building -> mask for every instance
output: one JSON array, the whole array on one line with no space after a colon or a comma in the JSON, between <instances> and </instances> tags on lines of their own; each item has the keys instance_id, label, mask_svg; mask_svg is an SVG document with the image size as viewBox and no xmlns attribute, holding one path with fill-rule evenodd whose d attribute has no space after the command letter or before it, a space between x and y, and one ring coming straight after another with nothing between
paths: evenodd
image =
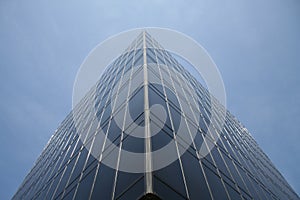
<instances>
[{"instance_id":1,"label":"building","mask_svg":"<svg viewBox=\"0 0 300 200\"><path fill-rule=\"evenodd\" d=\"M228 111L222 112L223 107L174 57L171 53L165 50L147 33L143 32L139 35L122 55L112 62L95 86L88 93L60 125L49 141L42 153L12 199L173 199L229 199L233 200L244 199L286 199L294 200L299 198L270 160L259 147L245 127L232 115ZM222 116L225 120L224 126L220 127L213 126L212 115L217 116L214 121L219 121ZM130 160L125 152L133 152L137 155L144 155L138 160ZM168 146L167 153L159 151Z\"/></svg>"}]
</instances>

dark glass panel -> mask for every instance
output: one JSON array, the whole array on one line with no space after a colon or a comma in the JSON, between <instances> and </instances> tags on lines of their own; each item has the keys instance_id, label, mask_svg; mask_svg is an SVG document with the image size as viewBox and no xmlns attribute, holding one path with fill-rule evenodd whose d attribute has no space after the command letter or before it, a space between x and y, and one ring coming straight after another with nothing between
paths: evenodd
<instances>
[{"instance_id":1,"label":"dark glass panel","mask_svg":"<svg viewBox=\"0 0 300 200\"><path fill-rule=\"evenodd\" d=\"M238 191L237 191L233 188L227 184L225 183L226 188L231 199L236 200L242 199L242 198L239 193Z\"/></svg>"},{"instance_id":2,"label":"dark glass panel","mask_svg":"<svg viewBox=\"0 0 300 200\"><path fill-rule=\"evenodd\" d=\"M172 90L168 89L166 89L166 94L169 102L179 110L180 110L180 106L178 100L176 96Z\"/></svg>"},{"instance_id":3,"label":"dark glass panel","mask_svg":"<svg viewBox=\"0 0 300 200\"><path fill-rule=\"evenodd\" d=\"M139 68L132 76L131 83L131 91L132 89L132 88L136 88L138 86L142 85L144 82L144 73L143 75L144 71L143 68Z\"/></svg>"},{"instance_id":4,"label":"dark glass panel","mask_svg":"<svg viewBox=\"0 0 300 200\"><path fill-rule=\"evenodd\" d=\"M162 85L157 83L150 83L149 86L149 90L150 92L150 88L153 92L156 92L152 94L155 95L156 95L160 96L163 100L165 97ZM149 94L149 101L155 101L155 98L152 98L152 95Z\"/></svg>"},{"instance_id":5,"label":"dark glass panel","mask_svg":"<svg viewBox=\"0 0 300 200\"><path fill-rule=\"evenodd\" d=\"M144 147L145 149L144 142L145 138L139 138L134 136L128 135L133 133L132 132L128 133L125 132L125 138L123 140L122 149L123 149L130 152L140 153L144 153ZM134 129L133 132L135 132L135 134L144 135L144 131L143 133L136 133L136 129Z\"/></svg>"},{"instance_id":6,"label":"dark glass panel","mask_svg":"<svg viewBox=\"0 0 300 200\"><path fill-rule=\"evenodd\" d=\"M213 157L217 167L219 170L230 178L231 178L231 177L223 160L219 153L218 148L216 147L212 149L211 152L212 157Z\"/></svg>"},{"instance_id":7,"label":"dark glass panel","mask_svg":"<svg viewBox=\"0 0 300 200\"><path fill-rule=\"evenodd\" d=\"M191 199L195 199L195 200L199 199L203 199L207 200L211 199L211 198L207 185L206 181L201 169L199 161L189 153L187 151L181 158L183 166L185 178L186 178L187 186L189 193L190 200Z\"/></svg>"},{"instance_id":8,"label":"dark glass panel","mask_svg":"<svg viewBox=\"0 0 300 200\"><path fill-rule=\"evenodd\" d=\"M46 195L47 199L51 199L51 197L55 194L53 194L55 191L60 180L62 173L61 171L53 180L50 188Z\"/></svg>"},{"instance_id":9,"label":"dark glass panel","mask_svg":"<svg viewBox=\"0 0 300 200\"><path fill-rule=\"evenodd\" d=\"M51 185L51 181L50 183L46 185L37 197L36 199L45 199L45 197L47 193L47 192L49 189Z\"/></svg>"},{"instance_id":10,"label":"dark glass panel","mask_svg":"<svg viewBox=\"0 0 300 200\"><path fill-rule=\"evenodd\" d=\"M125 200L138 199L143 195L144 191L144 177L138 179L138 181L133 184L135 185L130 185L119 197L118 195L116 199L121 200Z\"/></svg>"},{"instance_id":11,"label":"dark glass panel","mask_svg":"<svg viewBox=\"0 0 300 200\"><path fill-rule=\"evenodd\" d=\"M134 97L133 95L129 101L129 111L130 115L133 120L137 119L138 116L143 112L144 108L144 87L141 87L136 93L135 91Z\"/></svg>"},{"instance_id":12,"label":"dark glass panel","mask_svg":"<svg viewBox=\"0 0 300 200\"><path fill-rule=\"evenodd\" d=\"M247 191L247 190L242 180L242 179L238 173L233 162L227 155L223 155L223 157L233 178L237 185L241 188L243 188L243 190Z\"/></svg>"},{"instance_id":13,"label":"dark glass panel","mask_svg":"<svg viewBox=\"0 0 300 200\"><path fill-rule=\"evenodd\" d=\"M147 56L151 56L152 58L156 58L154 51L152 48L147 48L147 53L146 51L147 55ZM148 61L147 60L147 62L148 62Z\"/></svg>"},{"instance_id":14,"label":"dark glass panel","mask_svg":"<svg viewBox=\"0 0 300 200\"><path fill-rule=\"evenodd\" d=\"M208 125L205 120L201 115L199 118L199 127L201 128L202 132L207 133L208 129Z\"/></svg>"},{"instance_id":15,"label":"dark glass panel","mask_svg":"<svg viewBox=\"0 0 300 200\"><path fill-rule=\"evenodd\" d=\"M161 81L159 77L160 77L158 73L153 71L155 70L150 68L151 64L149 64L148 71L148 79L150 83L160 83L161 85Z\"/></svg>"},{"instance_id":16,"label":"dark glass panel","mask_svg":"<svg viewBox=\"0 0 300 200\"><path fill-rule=\"evenodd\" d=\"M117 137L119 137L120 136L122 131L118 125L116 123L114 119L112 119L110 123L110 126L109 127L107 139L108 139L112 142L115 141ZM118 142L117 140L116 143L114 142L114 144L116 144L117 146Z\"/></svg>"},{"instance_id":17,"label":"dark glass panel","mask_svg":"<svg viewBox=\"0 0 300 200\"><path fill-rule=\"evenodd\" d=\"M111 116L111 111L112 113L111 106L110 104L106 106L104 112L103 116L102 117L100 125L101 124L102 125L108 121ZM100 120L99 118L98 120Z\"/></svg>"},{"instance_id":18,"label":"dark glass panel","mask_svg":"<svg viewBox=\"0 0 300 200\"><path fill-rule=\"evenodd\" d=\"M128 64L126 64L126 66L124 70L124 74L125 74L131 69L132 65L133 58L132 60L132 57Z\"/></svg>"},{"instance_id":19,"label":"dark glass panel","mask_svg":"<svg viewBox=\"0 0 300 200\"><path fill-rule=\"evenodd\" d=\"M119 70L115 78L115 81L114 86L119 83L120 78L122 74L123 70Z\"/></svg>"},{"instance_id":20,"label":"dark glass panel","mask_svg":"<svg viewBox=\"0 0 300 200\"><path fill-rule=\"evenodd\" d=\"M154 172L153 173L154 176L162 182L166 184L171 188L182 196L186 197L186 193L184 185L183 177L181 171L180 165L178 160L175 161L166 167L161 169ZM164 199L163 196L159 195L160 196Z\"/></svg>"},{"instance_id":21,"label":"dark glass panel","mask_svg":"<svg viewBox=\"0 0 300 200\"><path fill-rule=\"evenodd\" d=\"M104 102L103 104L97 107L95 107L96 112L96 116L98 120L101 118L104 108Z\"/></svg>"},{"instance_id":22,"label":"dark glass panel","mask_svg":"<svg viewBox=\"0 0 300 200\"><path fill-rule=\"evenodd\" d=\"M196 148L197 151L199 151L202 145L204 145L204 143L202 142L204 142L203 138L202 133L198 130L195 136L194 141Z\"/></svg>"},{"instance_id":23,"label":"dark glass panel","mask_svg":"<svg viewBox=\"0 0 300 200\"><path fill-rule=\"evenodd\" d=\"M155 193L162 199L168 200L166 199L175 200L183 200L187 198L181 194L177 191L172 188L163 181L155 177L154 177L153 181L154 189L154 193Z\"/></svg>"},{"instance_id":24,"label":"dark glass panel","mask_svg":"<svg viewBox=\"0 0 300 200\"><path fill-rule=\"evenodd\" d=\"M133 121L130 116L126 115L125 125L123 126L126 128L124 128L126 136L127 135L132 134L132 133L138 126L142 126L143 128L144 124L144 113L141 113L138 117L138 118Z\"/></svg>"},{"instance_id":25,"label":"dark glass panel","mask_svg":"<svg viewBox=\"0 0 300 200\"><path fill-rule=\"evenodd\" d=\"M61 168L64 167L67 162L70 158L71 155L73 151L75 146L77 143L76 141L73 141L70 147L68 148L67 153L64 158L63 162L61 163L64 163L60 166L57 166ZM75 137L78 138L78 136Z\"/></svg>"},{"instance_id":26,"label":"dark glass panel","mask_svg":"<svg viewBox=\"0 0 300 200\"><path fill-rule=\"evenodd\" d=\"M90 149L92 153L92 155L90 155L88 163L89 163L95 159L93 157L99 158L100 153L102 152L103 144L105 139L105 135L102 133L97 133L94 139L93 138L93 143L91 149Z\"/></svg>"},{"instance_id":27,"label":"dark glass panel","mask_svg":"<svg viewBox=\"0 0 300 200\"><path fill-rule=\"evenodd\" d=\"M225 140L223 144L224 144L227 150L231 157L235 159L236 158L233 151L231 146L229 142L227 141L229 140ZM237 153L238 155L238 152Z\"/></svg>"},{"instance_id":28,"label":"dark glass panel","mask_svg":"<svg viewBox=\"0 0 300 200\"><path fill-rule=\"evenodd\" d=\"M109 127L109 122L107 121L106 123L101 125L100 128L104 134L107 134L107 131ZM101 132L96 133L98 134ZM97 135L96 134L96 136L97 136Z\"/></svg>"},{"instance_id":29,"label":"dark glass panel","mask_svg":"<svg viewBox=\"0 0 300 200\"><path fill-rule=\"evenodd\" d=\"M153 151L155 151L167 145L173 138L173 134L170 129L166 128L168 127L163 127L158 133L151 137L152 152ZM156 122L153 120L151 120L150 125L150 130L156 129L156 130L160 129Z\"/></svg>"},{"instance_id":30,"label":"dark glass panel","mask_svg":"<svg viewBox=\"0 0 300 200\"><path fill-rule=\"evenodd\" d=\"M153 73L156 77L160 78L159 68L157 64L153 63L149 63L147 66L148 72L149 72ZM159 83L162 81L157 81L159 82L153 82L155 83Z\"/></svg>"},{"instance_id":31,"label":"dark glass panel","mask_svg":"<svg viewBox=\"0 0 300 200\"><path fill-rule=\"evenodd\" d=\"M113 99L116 98L115 108L114 109L114 113L127 99L129 86L129 82L126 82L119 90L117 95L114 97L112 97Z\"/></svg>"},{"instance_id":32,"label":"dark glass panel","mask_svg":"<svg viewBox=\"0 0 300 200\"><path fill-rule=\"evenodd\" d=\"M79 138L77 142L76 146L72 154L71 159L75 156L77 156L83 145L81 139Z\"/></svg>"},{"instance_id":33,"label":"dark glass panel","mask_svg":"<svg viewBox=\"0 0 300 200\"><path fill-rule=\"evenodd\" d=\"M118 171L117 178L115 193L115 198L123 194L124 193L128 193L126 192L130 189L128 188L134 187L135 184L140 180L143 175L143 174L128 173L126 172Z\"/></svg>"},{"instance_id":34,"label":"dark glass panel","mask_svg":"<svg viewBox=\"0 0 300 200\"><path fill-rule=\"evenodd\" d=\"M255 181L254 184L255 182L255 188L260 197L261 200L268 200L268 199L265 195L264 191L258 183L258 182Z\"/></svg>"},{"instance_id":35,"label":"dark glass panel","mask_svg":"<svg viewBox=\"0 0 300 200\"><path fill-rule=\"evenodd\" d=\"M61 199L66 200L72 200L76 189L76 187L73 187L72 190L65 194L65 196Z\"/></svg>"},{"instance_id":36,"label":"dark glass panel","mask_svg":"<svg viewBox=\"0 0 300 200\"><path fill-rule=\"evenodd\" d=\"M173 125L176 132L178 131L179 127L181 124L181 118L183 117L181 112L179 112L181 111L175 108L171 105L169 107L171 116L172 118Z\"/></svg>"},{"instance_id":37,"label":"dark glass panel","mask_svg":"<svg viewBox=\"0 0 300 200\"><path fill-rule=\"evenodd\" d=\"M223 200L228 199L226 192L223 185L221 181L221 178L207 167L208 166L203 165L203 168L209 185L214 199Z\"/></svg>"},{"instance_id":38,"label":"dark glass panel","mask_svg":"<svg viewBox=\"0 0 300 200\"><path fill-rule=\"evenodd\" d=\"M92 169L98 164L98 160L94 158L94 156L90 154L88 159L87 163L83 172L86 173L86 172L91 170Z\"/></svg>"},{"instance_id":39,"label":"dark glass panel","mask_svg":"<svg viewBox=\"0 0 300 200\"><path fill-rule=\"evenodd\" d=\"M189 146L193 142L192 140L190 131L187 126L186 120L183 120L180 124L180 128L181 130L179 135L178 131L179 133L179 130L176 131L177 136L177 142L183 145L185 145ZM176 126L175 129L176 130Z\"/></svg>"},{"instance_id":40,"label":"dark glass panel","mask_svg":"<svg viewBox=\"0 0 300 200\"><path fill-rule=\"evenodd\" d=\"M113 159L113 160L116 165L117 159L116 153L119 152L120 141L121 139L121 133L115 140L111 141L110 142L109 144L108 140L105 145L104 151L102 153L102 160L107 159ZM109 140L109 138L106 139Z\"/></svg>"},{"instance_id":41,"label":"dark glass panel","mask_svg":"<svg viewBox=\"0 0 300 200\"><path fill-rule=\"evenodd\" d=\"M46 169L44 174L43 175L40 179L40 187L44 187L44 184L50 179L52 171L54 171L55 171L56 174L58 170L58 168L60 163L55 163L57 164L53 163L56 164L51 166L50 167ZM55 168L54 170L51 168L54 168L55 165Z\"/></svg>"},{"instance_id":42,"label":"dark glass panel","mask_svg":"<svg viewBox=\"0 0 300 200\"><path fill-rule=\"evenodd\" d=\"M149 88L149 106L151 109L151 106L157 104L163 107L164 111L165 110L167 115L165 125L166 126L170 129L172 129L171 121L170 120L168 114L167 107L166 103L164 99L161 95L163 93L163 89L161 85L155 84L151 84L151 86L155 87L155 90L150 87ZM154 111L151 111L150 115L154 114L154 115L156 114L152 112ZM159 119L160 119L159 116L155 116ZM160 94L159 95L159 90L162 93ZM176 122L179 123L176 120L174 123Z\"/></svg>"},{"instance_id":43,"label":"dark glass panel","mask_svg":"<svg viewBox=\"0 0 300 200\"><path fill-rule=\"evenodd\" d=\"M64 189L68 181L76 159L74 159L76 158L72 159L72 161L67 165L62 178L58 186L56 193L56 195L58 195L62 192L63 192Z\"/></svg>"},{"instance_id":44,"label":"dark glass panel","mask_svg":"<svg viewBox=\"0 0 300 200\"><path fill-rule=\"evenodd\" d=\"M165 64L164 58L160 55L158 53L157 57L158 59L158 63L161 64Z\"/></svg>"},{"instance_id":45,"label":"dark glass panel","mask_svg":"<svg viewBox=\"0 0 300 200\"><path fill-rule=\"evenodd\" d=\"M254 189L253 184L253 182L252 182L250 177L246 176L248 177L245 177L243 178L247 186L247 188L248 188L251 195L254 199L260 199L259 194L256 193L258 192Z\"/></svg>"},{"instance_id":46,"label":"dark glass panel","mask_svg":"<svg viewBox=\"0 0 300 200\"><path fill-rule=\"evenodd\" d=\"M101 163L96 176L96 179L92 193L91 200L107 199L111 199L112 196L115 173L115 170L108 167Z\"/></svg>"},{"instance_id":47,"label":"dark glass panel","mask_svg":"<svg viewBox=\"0 0 300 200\"><path fill-rule=\"evenodd\" d=\"M137 49L143 49L143 40L139 40L138 42L137 40L137 43L135 47ZM132 46L132 48L133 48L133 47Z\"/></svg>"},{"instance_id":48,"label":"dark glass panel","mask_svg":"<svg viewBox=\"0 0 300 200\"><path fill-rule=\"evenodd\" d=\"M143 63L143 56L141 53L140 55L136 55L134 63L134 66L138 66L143 65L144 61Z\"/></svg>"},{"instance_id":49,"label":"dark glass panel","mask_svg":"<svg viewBox=\"0 0 300 200\"><path fill-rule=\"evenodd\" d=\"M87 136L85 140L86 141L91 138L91 137L95 135L97 127L99 123L98 118L94 118L91 122L91 124L88 130L88 132Z\"/></svg>"},{"instance_id":50,"label":"dark glass panel","mask_svg":"<svg viewBox=\"0 0 300 200\"><path fill-rule=\"evenodd\" d=\"M155 56L147 55L147 63L157 63Z\"/></svg>"},{"instance_id":51,"label":"dark glass panel","mask_svg":"<svg viewBox=\"0 0 300 200\"><path fill-rule=\"evenodd\" d=\"M87 158L88 151L84 148L80 154L75 167L74 167L70 181L70 183L74 181L76 177L77 178L80 175L83 170L84 165L86 161L86 156Z\"/></svg>"},{"instance_id":52,"label":"dark glass panel","mask_svg":"<svg viewBox=\"0 0 300 200\"><path fill-rule=\"evenodd\" d=\"M92 171L87 174L84 174L83 178L82 179L79 184L76 194L75 199L81 200L86 199L88 199L90 195L91 190L95 175L97 168L96 166Z\"/></svg>"},{"instance_id":53,"label":"dark glass panel","mask_svg":"<svg viewBox=\"0 0 300 200\"><path fill-rule=\"evenodd\" d=\"M223 139L224 141L222 134L217 141L217 146L221 148L219 150L223 153L227 153L225 148L223 144Z\"/></svg>"},{"instance_id":54,"label":"dark glass panel","mask_svg":"<svg viewBox=\"0 0 300 200\"><path fill-rule=\"evenodd\" d=\"M249 200L254 198L251 196L255 196L256 195L251 195L246 192L243 190L242 191L239 187L242 196L245 200ZM257 196L253 199L259 199Z\"/></svg>"}]
</instances>

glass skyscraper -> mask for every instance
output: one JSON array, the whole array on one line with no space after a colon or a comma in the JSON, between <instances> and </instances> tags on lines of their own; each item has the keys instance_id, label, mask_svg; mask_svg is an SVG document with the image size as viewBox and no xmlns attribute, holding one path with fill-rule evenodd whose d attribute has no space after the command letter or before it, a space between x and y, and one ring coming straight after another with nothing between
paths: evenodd
<instances>
[{"instance_id":1,"label":"glass skyscraper","mask_svg":"<svg viewBox=\"0 0 300 200\"><path fill-rule=\"evenodd\" d=\"M299 198L284 178L261 149L244 126L228 111L222 112L223 107L185 68L175 55L165 50L146 32L142 32L123 53L110 64L99 80L64 120L50 139L40 156L12 199L122 199L126 200L137 199L207 199L222 200L255 199L264 200L269 199L298 200ZM221 117L225 118L224 126L209 128L212 123L212 115L218 116L213 120L219 121ZM137 155L145 155L140 159L132 160L128 159L127 152L133 152ZM159 152L167 147L167 153Z\"/></svg>"}]
</instances>

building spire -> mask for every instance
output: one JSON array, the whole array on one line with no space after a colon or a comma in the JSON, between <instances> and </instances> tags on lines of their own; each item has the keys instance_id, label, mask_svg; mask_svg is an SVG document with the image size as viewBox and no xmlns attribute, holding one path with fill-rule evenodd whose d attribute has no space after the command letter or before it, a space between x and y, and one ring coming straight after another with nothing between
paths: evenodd
<instances>
[{"instance_id":1,"label":"building spire","mask_svg":"<svg viewBox=\"0 0 300 200\"><path fill-rule=\"evenodd\" d=\"M147 63L146 36L146 32L147 31L143 30L143 60L144 80L144 107L145 127L145 163L146 189L146 193L152 193L153 191L152 170L152 166L151 147L151 142L150 121L150 115L149 104L148 83L148 78Z\"/></svg>"}]
</instances>

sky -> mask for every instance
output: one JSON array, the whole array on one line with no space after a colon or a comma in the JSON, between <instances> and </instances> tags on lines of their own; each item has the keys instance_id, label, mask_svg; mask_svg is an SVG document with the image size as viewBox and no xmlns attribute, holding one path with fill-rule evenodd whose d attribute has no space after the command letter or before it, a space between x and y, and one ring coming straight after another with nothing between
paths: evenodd
<instances>
[{"instance_id":1,"label":"sky","mask_svg":"<svg viewBox=\"0 0 300 200\"><path fill-rule=\"evenodd\" d=\"M300 147L298 143L300 139L300 54L300 0L254 0L250 1L238 0L217 1L213 0L182 1L170 0L154 0L106 1L52 0L28 1L1 0L0 5L0 134L0 199L10 199L34 164L52 134L72 108L72 89L77 71L84 59L93 48L108 37L126 30L139 27L162 27L176 30L191 36L206 49L217 65L223 78L227 95L227 107L247 128L264 151L298 194L300 194Z\"/></svg>"}]
</instances>

